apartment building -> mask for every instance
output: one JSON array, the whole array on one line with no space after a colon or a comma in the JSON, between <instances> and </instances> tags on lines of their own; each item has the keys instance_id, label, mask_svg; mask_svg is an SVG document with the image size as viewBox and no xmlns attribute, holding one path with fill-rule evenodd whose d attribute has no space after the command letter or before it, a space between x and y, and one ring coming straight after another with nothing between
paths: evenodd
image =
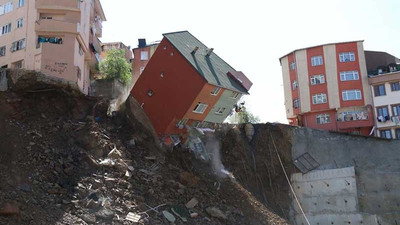
<instances>
[{"instance_id":1,"label":"apartment building","mask_svg":"<svg viewBox=\"0 0 400 225\"><path fill-rule=\"evenodd\" d=\"M135 85L137 81L143 72L150 59L156 50L159 45L159 41L147 44L145 39L139 39L138 42L139 42L138 47L133 49L133 53L134 57L133 62L133 85Z\"/></svg>"},{"instance_id":2,"label":"apartment building","mask_svg":"<svg viewBox=\"0 0 400 225\"><path fill-rule=\"evenodd\" d=\"M282 69L286 114L290 124L319 129L337 131L365 135L369 135L374 125L374 120L371 93L368 82L366 63L363 46L363 41L354 41L350 42L334 43L295 50L279 59Z\"/></svg>"},{"instance_id":3,"label":"apartment building","mask_svg":"<svg viewBox=\"0 0 400 225\"><path fill-rule=\"evenodd\" d=\"M49 76L58 77L78 85L81 91L87 95L90 82L90 71L92 66L100 60L101 44L98 38L102 36L102 21L106 20L105 15L99 0L37 0L33 1L25 0L0 0L0 26L1 30L0 37L0 67L17 69L22 68L28 70L35 70L40 71Z\"/></svg>"},{"instance_id":4,"label":"apartment building","mask_svg":"<svg viewBox=\"0 0 400 225\"><path fill-rule=\"evenodd\" d=\"M247 95L252 85L251 81L241 72L234 69L210 49L187 31L176 32L164 34L162 40L133 88L131 93L145 111L159 136L185 135L187 131L186 126L201 128L212 128L214 124L223 122L240 99L242 95Z\"/></svg>"},{"instance_id":5,"label":"apartment building","mask_svg":"<svg viewBox=\"0 0 400 225\"><path fill-rule=\"evenodd\" d=\"M121 42L111 42L107 43L102 43L101 45L102 47L101 58L105 58L107 54L107 51L113 49L124 50L125 52L125 56L126 60L130 63L132 63L133 59L133 55L130 46L128 46Z\"/></svg>"}]
</instances>

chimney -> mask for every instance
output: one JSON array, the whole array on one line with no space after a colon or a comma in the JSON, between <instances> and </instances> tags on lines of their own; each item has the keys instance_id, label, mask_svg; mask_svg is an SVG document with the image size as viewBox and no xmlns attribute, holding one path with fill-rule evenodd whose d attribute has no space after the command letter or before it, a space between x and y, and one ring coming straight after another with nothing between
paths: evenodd
<instances>
[{"instance_id":1,"label":"chimney","mask_svg":"<svg viewBox=\"0 0 400 225\"><path fill-rule=\"evenodd\" d=\"M139 48L146 47L146 39L138 39L139 45L138 46Z\"/></svg>"},{"instance_id":2,"label":"chimney","mask_svg":"<svg viewBox=\"0 0 400 225\"><path fill-rule=\"evenodd\" d=\"M209 57L212 53L214 49L212 48L211 48L207 51L207 55L205 56Z\"/></svg>"},{"instance_id":3,"label":"chimney","mask_svg":"<svg viewBox=\"0 0 400 225\"><path fill-rule=\"evenodd\" d=\"M196 52L199 48L197 45L192 51L191 54L195 54Z\"/></svg>"}]
</instances>

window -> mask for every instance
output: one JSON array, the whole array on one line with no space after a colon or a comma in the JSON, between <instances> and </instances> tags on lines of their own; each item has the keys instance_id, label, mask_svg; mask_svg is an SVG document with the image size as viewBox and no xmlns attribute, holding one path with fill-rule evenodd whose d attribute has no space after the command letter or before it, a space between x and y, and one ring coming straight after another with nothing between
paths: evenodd
<instances>
[{"instance_id":1,"label":"window","mask_svg":"<svg viewBox=\"0 0 400 225\"><path fill-rule=\"evenodd\" d=\"M295 70L296 67L296 63L295 62L291 62L290 65L290 70Z\"/></svg>"},{"instance_id":2,"label":"window","mask_svg":"<svg viewBox=\"0 0 400 225\"><path fill-rule=\"evenodd\" d=\"M18 7L22 7L24 4L25 0L19 0L18 3Z\"/></svg>"},{"instance_id":3,"label":"window","mask_svg":"<svg viewBox=\"0 0 400 225\"><path fill-rule=\"evenodd\" d=\"M18 19L16 23L16 28L22 28L23 26L23 18L19 19Z\"/></svg>"},{"instance_id":4,"label":"window","mask_svg":"<svg viewBox=\"0 0 400 225\"><path fill-rule=\"evenodd\" d=\"M80 55L83 55L83 50L81 44L79 44L79 49L78 50Z\"/></svg>"},{"instance_id":5,"label":"window","mask_svg":"<svg viewBox=\"0 0 400 225\"><path fill-rule=\"evenodd\" d=\"M206 121L203 121L201 125L201 128L206 128L210 127L210 123Z\"/></svg>"},{"instance_id":6,"label":"window","mask_svg":"<svg viewBox=\"0 0 400 225\"><path fill-rule=\"evenodd\" d=\"M236 99L240 96L240 93L238 92L234 92L236 91L232 92L231 97L231 98Z\"/></svg>"},{"instance_id":7,"label":"window","mask_svg":"<svg viewBox=\"0 0 400 225\"><path fill-rule=\"evenodd\" d=\"M194 109L194 110L193 112L202 114L208 106L209 105L205 104L199 102Z\"/></svg>"},{"instance_id":8,"label":"window","mask_svg":"<svg viewBox=\"0 0 400 225\"><path fill-rule=\"evenodd\" d=\"M0 7L0 15L10 12L13 10L13 1L11 1L1 6Z\"/></svg>"},{"instance_id":9,"label":"window","mask_svg":"<svg viewBox=\"0 0 400 225\"><path fill-rule=\"evenodd\" d=\"M80 81L81 77L81 70L78 66L77 68L77 77Z\"/></svg>"},{"instance_id":10,"label":"window","mask_svg":"<svg viewBox=\"0 0 400 225\"><path fill-rule=\"evenodd\" d=\"M399 91L400 89L400 87L399 82L394 82L396 83L391 83L391 87L392 91Z\"/></svg>"},{"instance_id":11,"label":"window","mask_svg":"<svg viewBox=\"0 0 400 225\"><path fill-rule=\"evenodd\" d=\"M317 75L311 76L311 85L321 84L325 83L325 79L323 74L319 74L321 75Z\"/></svg>"},{"instance_id":12,"label":"window","mask_svg":"<svg viewBox=\"0 0 400 225\"><path fill-rule=\"evenodd\" d=\"M226 109L227 108L221 107L219 107L216 111L215 113L217 114L221 114L219 115L223 114Z\"/></svg>"},{"instance_id":13,"label":"window","mask_svg":"<svg viewBox=\"0 0 400 225\"><path fill-rule=\"evenodd\" d=\"M343 101L357 100L361 100L362 99L361 95L361 91L359 90L344 90L346 91L342 91L342 97Z\"/></svg>"},{"instance_id":14,"label":"window","mask_svg":"<svg viewBox=\"0 0 400 225\"><path fill-rule=\"evenodd\" d=\"M391 139L392 138L391 135L391 130L390 129L388 130L381 130L380 133L381 138Z\"/></svg>"},{"instance_id":15,"label":"window","mask_svg":"<svg viewBox=\"0 0 400 225\"><path fill-rule=\"evenodd\" d=\"M0 32L0 36L3 35L4 35L11 32L11 23L8 24L3 26L2 27Z\"/></svg>"},{"instance_id":16,"label":"window","mask_svg":"<svg viewBox=\"0 0 400 225\"><path fill-rule=\"evenodd\" d=\"M143 70L144 72L144 67L140 67L140 73L138 74L142 74Z\"/></svg>"},{"instance_id":17,"label":"window","mask_svg":"<svg viewBox=\"0 0 400 225\"><path fill-rule=\"evenodd\" d=\"M194 121L192 124L192 126L196 128L200 127L201 123L200 121Z\"/></svg>"},{"instance_id":18,"label":"window","mask_svg":"<svg viewBox=\"0 0 400 225\"><path fill-rule=\"evenodd\" d=\"M295 82L294 80L292 86L294 91L295 90L298 88L298 83L295 79Z\"/></svg>"},{"instance_id":19,"label":"window","mask_svg":"<svg viewBox=\"0 0 400 225\"><path fill-rule=\"evenodd\" d=\"M6 52L6 46L2 46L1 48L0 46L0 56L5 56Z\"/></svg>"},{"instance_id":20,"label":"window","mask_svg":"<svg viewBox=\"0 0 400 225\"><path fill-rule=\"evenodd\" d=\"M400 116L400 105L392 105L392 108L393 116Z\"/></svg>"},{"instance_id":21,"label":"window","mask_svg":"<svg viewBox=\"0 0 400 225\"><path fill-rule=\"evenodd\" d=\"M396 139L399 139L400 141L400 129L397 129L395 130L396 134Z\"/></svg>"},{"instance_id":22,"label":"window","mask_svg":"<svg viewBox=\"0 0 400 225\"><path fill-rule=\"evenodd\" d=\"M50 16L42 16L41 19L48 20L54 19Z\"/></svg>"},{"instance_id":23,"label":"window","mask_svg":"<svg viewBox=\"0 0 400 225\"><path fill-rule=\"evenodd\" d=\"M141 60L148 60L148 52L146 51L141 51Z\"/></svg>"},{"instance_id":24,"label":"window","mask_svg":"<svg viewBox=\"0 0 400 225\"><path fill-rule=\"evenodd\" d=\"M354 52L343 52L345 53L341 53L340 52L339 57L340 62L344 62L355 61L355 56Z\"/></svg>"},{"instance_id":25,"label":"window","mask_svg":"<svg viewBox=\"0 0 400 225\"><path fill-rule=\"evenodd\" d=\"M22 68L22 64L23 60L19 60L21 61L18 61L14 63L13 64L13 68L17 69L21 69Z\"/></svg>"},{"instance_id":26,"label":"window","mask_svg":"<svg viewBox=\"0 0 400 225\"><path fill-rule=\"evenodd\" d=\"M374 86L374 91L375 97L382 96L386 95L385 89L385 85L383 84L379 85Z\"/></svg>"},{"instance_id":27,"label":"window","mask_svg":"<svg viewBox=\"0 0 400 225\"><path fill-rule=\"evenodd\" d=\"M221 88L219 87L214 87L214 88L211 93L211 95L215 95L214 96L218 95L219 91L220 93Z\"/></svg>"},{"instance_id":28,"label":"window","mask_svg":"<svg viewBox=\"0 0 400 225\"><path fill-rule=\"evenodd\" d=\"M376 108L378 117L384 117L385 119L389 117L389 111L387 106L382 106L384 107L378 107Z\"/></svg>"},{"instance_id":29,"label":"window","mask_svg":"<svg viewBox=\"0 0 400 225\"><path fill-rule=\"evenodd\" d=\"M14 52L25 48L25 39L23 39L13 42L11 48L11 52Z\"/></svg>"},{"instance_id":30,"label":"window","mask_svg":"<svg viewBox=\"0 0 400 225\"><path fill-rule=\"evenodd\" d=\"M328 114L320 114L316 116L316 120L317 124L324 124L329 123L331 122L330 115Z\"/></svg>"},{"instance_id":31,"label":"window","mask_svg":"<svg viewBox=\"0 0 400 225\"><path fill-rule=\"evenodd\" d=\"M319 56L315 56L311 58L311 62L312 66L316 66L323 65L323 59L321 55Z\"/></svg>"},{"instance_id":32,"label":"window","mask_svg":"<svg viewBox=\"0 0 400 225\"><path fill-rule=\"evenodd\" d=\"M297 99L294 99L293 104L293 106L295 109L300 107L300 101L297 97Z\"/></svg>"},{"instance_id":33,"label":"window","mask_svg":"<svg viewBox=\"0 0 400 225\"><path fill-rule=\"evenodd\" d=\"M340 72L340 80L342 81L359 80L359 75L358 71L343 71L345 72Z\"/></svg>"},{"instance_id":34,"label":"window","mask_svg":"<svg viewBox=\"0 0 400 225\"><path fill-rule=\"evenodd\" d=\"M327 102L327 98L326 94L322 93L320 94L316 94L312 96L313 104L322 104Z\"/></svg>"},{"instance_id":35,"label":"window","mask_svg":"<svg viewBox=\"0 0 400 225\"><path fill-rule=\"evenodd\" d=\"M183 128L186 124L188 121L188 119L186 118L181 120L177 123L177 127L179 127L180 129L184 129Z\"/></svg>"}]
</instances>

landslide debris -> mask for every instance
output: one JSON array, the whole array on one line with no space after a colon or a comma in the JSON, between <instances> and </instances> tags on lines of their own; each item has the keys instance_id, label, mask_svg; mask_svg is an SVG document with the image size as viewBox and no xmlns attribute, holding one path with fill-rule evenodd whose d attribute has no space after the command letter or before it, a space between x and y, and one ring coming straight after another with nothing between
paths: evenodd
<instances>
[{"instance_id":1,"label":"landslide debris","mask_svg":"<svg viewBox=\"0 0 400 225\"><path fill-rule=\"evenodd\" d=\"M218 178L208 169L208 165L195 159L189 151L182 148L163 150L155 143L152 134L146 130L141 125L132 123L123 112L108 118L106 105L96 104L99 100L69 94L64 91L54 89L41 92L0 92L0 224L167 224L204 224L288 224L285 220L270 211L236 181L228 178Z\"/></svg>"}]
</instances>

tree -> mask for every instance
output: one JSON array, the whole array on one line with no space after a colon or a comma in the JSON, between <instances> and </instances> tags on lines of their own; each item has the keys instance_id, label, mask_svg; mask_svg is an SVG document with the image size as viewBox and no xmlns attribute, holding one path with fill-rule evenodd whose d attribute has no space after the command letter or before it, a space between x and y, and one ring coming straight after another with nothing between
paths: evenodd
<instances>
[{"instance_id":1,"label":"tree","mask_svg":"<svg viewBox=\"0 0 400 225\"><path fill-rule=\"evenodd\" d=\"M100 71L101 73L105 75L106 79L117 79L123 83L126 84L130 82L132 78L132 75L131 66L127 61L125 57L125 50L112 49L107 51L107 55L106 58L101 61L99 65Z\"/></svg>"},{"instance_id":2,"label":"tree","mask_svg":"<svg viewBox=\"0 0 400 225\"><path fill-rule=\"evenodd\" d=\"M239 117L239 123L253 123L251 124L259 123L260 121L259 117L254 115L249 111L245 108L247 107L242 106L241 109L242 110L238 113Z\"/></svg>"}]
</instances>

